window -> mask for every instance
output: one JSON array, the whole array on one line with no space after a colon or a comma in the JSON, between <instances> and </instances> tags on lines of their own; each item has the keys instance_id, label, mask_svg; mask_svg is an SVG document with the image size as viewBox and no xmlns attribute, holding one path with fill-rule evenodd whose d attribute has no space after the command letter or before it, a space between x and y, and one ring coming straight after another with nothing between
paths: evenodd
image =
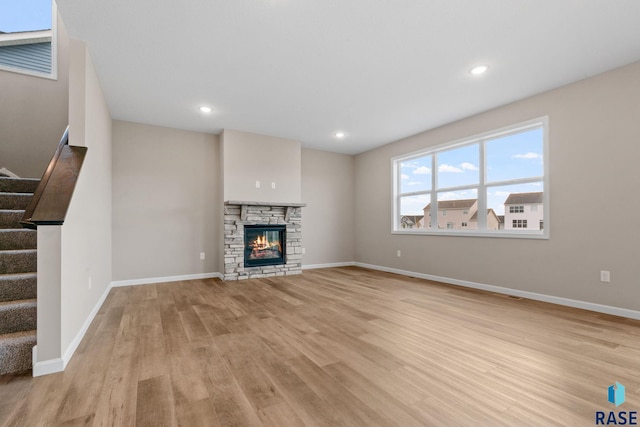
<instances>
[{"instance_id":1,"label":"window","mask_svg":"<svg viewBox=\"0 0 640 427\"><path fill-rule=\"evenodd\" d=\"M57 34L56 30L57 16L56 4L51 0L0 0L0 52L0 69L41 77L57 78L57 53L56 44Z\"/></svg>"},{"instance_id":2,"label":"window","mask_svg":"<svg viewBox=\"0 0 640 427\"><path fill-rule=\"evenodd\" d=\"M542 227L543 221L548 222L548 196L545 190L548 186L547 117L527 122L398 157L392 158L393 178L393 232L436 234L548 238L548 227ZM407 215L422 215L424 219L419 226L402 230L401 218ZM457 229L453 224L462 224Z\"/></svg>"}]
</instances>

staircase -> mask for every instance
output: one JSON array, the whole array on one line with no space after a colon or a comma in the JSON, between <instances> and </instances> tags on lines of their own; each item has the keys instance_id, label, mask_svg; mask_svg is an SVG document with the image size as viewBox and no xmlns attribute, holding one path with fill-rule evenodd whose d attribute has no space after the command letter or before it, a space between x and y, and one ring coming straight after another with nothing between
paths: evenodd
<instances>
[{"instance_id":1,"label":"staircase","mask_svg":"<svg viewBox=\"0 0 640 427\"><path fill-rule=\"evenodd\" d=\"M24 372L32 368L32 349L36 342L36 306L37 284L36 278L37 262L37 238L36 231L23 229L19 222L40 180L0 177L0 375Z\"/></svg>"}]
</instances>

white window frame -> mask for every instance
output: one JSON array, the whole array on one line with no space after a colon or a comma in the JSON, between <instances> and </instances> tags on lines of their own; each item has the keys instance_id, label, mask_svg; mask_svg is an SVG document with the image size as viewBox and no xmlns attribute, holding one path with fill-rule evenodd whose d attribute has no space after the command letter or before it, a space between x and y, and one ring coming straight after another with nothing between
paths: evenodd
<instances>
[{"instance_id":1,"label":"white window frame","mask_svg":"<svg viewBox=\"0 0 640 427\"><path fill-rule=\"evenodd\" d=\"M392 203L391 234L430 235L512 238L550 239L550 199L549 124L548 115L491 131L391 158ZM488 140L530 130L541 127L543 142L543 176L529 177L486 183L486 168L485 145ZM486 229L487 219L487 188L530 183L543 182L543 216L545 225L543 230L490 230ZM479 183L443 189L437 187L437 153L474 144L479 145ZM478 206L478 229L438 229L437 196L438 192L449 191L472 190L477 188ZM400 164L415 158L425 157L431 155L431 186L429 190L407 193L401 193L401 171ZM409 229L400 229L400 206L401 198L416 195L430 195L430 214L431 228Z\"/></svg>"},{"instance_id":2,"label":"white window frame","mask_svg":"<svg viewBox=\"0 0 640 427\"><path fill-rule=\"evenodd\" d=\"M58 16L56 1L52 0L51 5L51 20L51 73L44 73L17 67L11 67L0 64L0 70L37 77L54 80L58 79L58 36L57 26Z\"/></svg>"}]
</instances>

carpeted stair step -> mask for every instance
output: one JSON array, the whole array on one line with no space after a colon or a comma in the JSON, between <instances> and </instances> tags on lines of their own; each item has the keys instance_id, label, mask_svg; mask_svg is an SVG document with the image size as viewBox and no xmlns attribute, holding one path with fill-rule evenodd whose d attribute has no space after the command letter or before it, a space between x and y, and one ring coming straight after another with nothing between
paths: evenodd
<instances>
[{"instance_id":1,"label":"carpeted stair step","mask_svg":"<svg viewBox=\"0 0 640 427\"><path fill-rule=\"evenodd\" d=\"M0 302L19 300L33 299L37 297L37 273L19 273L17 274L0 274Z\"/></svg>"},{"instance_id":2,"label":"carpeted stair step","mask_svg":"<svg viewBox=\"0 0 640 427\"><path fill-rule=\"evenodd\" d=\"M34 193L40 181L39 179L22 178L18 178L0 177L0 192L15 193Z\"/></svg>"},{"instance_id":3,"label":"carpeted stair step","mask_svg":"<svg viewBox=\"0 0 640 427\"><path fill-rule=\"evenodd\" d=\"M14 193L0 192L0 209L7 209L24 210L28 205L33 195L30 193Z\"/></svg>"},{"instance_id":4,"label":"carpeted stair step","mask_svg":"<svg viewBox=\"0 0 640 427\"><path fill-rule=\"evenodd\" d=\"M37 233L35 230L21 229L0 229L0 250L32 249L37 248Z\"/></svg>"},{"instance_id":5,"label":"carpeted stair step","mask_svg":"<svg viewBox=\"0 0 640 427\"><path fill-rule=\"evenodd\" d=\"M11 229L22 228L20 222L24 214L24 210L10 210L0 209L0 229Z\"/></svg>"},{"instance_id":6,"label":"carpeted stair step","mask_svg":"<svg viewBox=\"0 0 640 427\"><path fill-rule=\"evenodd\" d=\"M32 350L36 343L36 331L32 330L0 335L0 375L13 374L23 372L32 368Z\"/></svg>"},{"instance_id":7,"label":"carpeted stair step","mask_svg":"<svg viewBox=\"0 0 640 427\"><path fill-rule=\"evenodd\" d=\"M25 250L4 250L0 251L0 273L5 274L25 273L37 271L37 249L27 249Z\"/></svg>"},{"instance_id":8,"label":"carpeted stair step","mask_svg":"<svg viewBox=\"0 0 640 427\"><path fill-rule=\"evenodd\" d=\"M36 342L37 310L36 298L37 294L37 232L23 229L20 222L29 203L39 183L38 179L27 179L0 177L0 375L24 372L32 368L32 350Z\"/></svg>"},{"instance_id":9,"label":"carpeted stair step","mask_svg":"<svg viewBox=\"0 0 640 427\"><path fill-rule=\"evenodd\" d=\"M37 325L36 304L36 299L29 299L27 300L10 301L0 303L0 334L8 334L16 332L31 330L35 330Z\"/></svg>"}]
</instances>

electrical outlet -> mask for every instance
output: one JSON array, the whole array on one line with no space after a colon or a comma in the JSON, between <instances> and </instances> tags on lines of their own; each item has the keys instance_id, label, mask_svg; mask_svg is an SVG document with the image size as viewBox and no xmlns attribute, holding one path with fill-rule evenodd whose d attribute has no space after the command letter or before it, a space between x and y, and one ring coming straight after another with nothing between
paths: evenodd
<instances>
[{"instance_id":1,"label":"electrical outlet","mask_svg":"<svg viewBox=\"0 0 640 427\"><path fill-rule=\"evenodd\" d=\"M92 279L93 278L89 277L88 285L88 289L91 289L92 287Z\"/></svg>"},{"instance_id":2,"label":"electrical outlet","mask_svg":"<svg viewBox=\"0 0 640 427\"><path fill-rule=\"evenodd\" d=\"M397 257L401 257L401 250L397 250Z\"/></svg>"},{"instance_id":3,"label":"electrical outlet","mask_svg":"<svg viewBox=\"0 0 640 427\"><path fill-rule=\"evenodd\" d=\"M260 181L256 181L256 188L260 188Z\"/></svg>"},{"instance_id":4,"label":"electrical outlet","mask_svg":"<svg viewBox=\"0 0 640 427\"><path fill-rule=\"evenodd\" d=\"M276 189L276 183L274 182L271 183L271 188L274 189Z\"/></svg>"},{"instance_id":5,"label":"electrical outlet","mask_svg":"<svg viewBox=\"0 0 640 427\"><path fill-rule=\"evenodd\" d=\"M600 272L600 281L606 283L610 283L610 271L607 271L603 270L601 271Z\"/></svg>"},{"instance_id":6,"label":"electrical outlet","mask_svg":"<svg viewBox=\"0 0 640 427\"><path fill-rule=\"evenodd\" d=\"M201 252L200 255L200 260L205 260L205 252Z\"/></svg>"}]
</instances>

